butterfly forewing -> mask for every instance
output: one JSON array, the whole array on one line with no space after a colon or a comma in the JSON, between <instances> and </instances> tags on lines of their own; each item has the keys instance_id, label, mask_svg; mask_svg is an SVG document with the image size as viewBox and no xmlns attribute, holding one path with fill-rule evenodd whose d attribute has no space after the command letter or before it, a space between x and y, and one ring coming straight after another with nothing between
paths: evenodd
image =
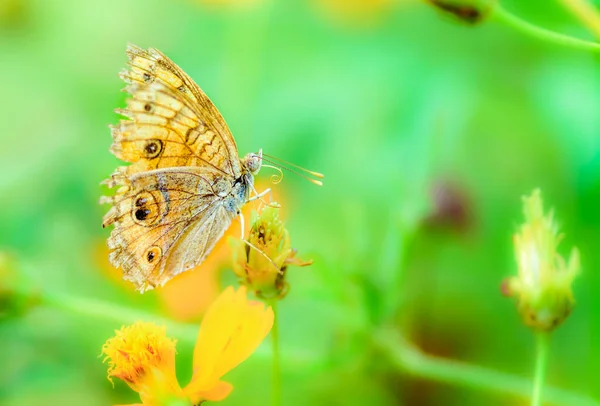
<instances>
[{"instance_id":1,"label":"butterfly forewing","mask_svg":"<svg viewBox=\"0 0 600 406\"><path fill-rule=\"evenodd\" d=\"M129 85L124 89L133 96L128 102L127 108L116 111L131 120L123 120L113 128L113 144L111 149L119 158L134 163L128 168L128 173L167 167L205 165L210 165L236 178L240 176L242 170L235 142L224 120L214 105L196 84L175 64L160 52L151 48L146 50L130 45L127 50L130 69L121 72L121 76Z\"/></svg>"}]
</instances>

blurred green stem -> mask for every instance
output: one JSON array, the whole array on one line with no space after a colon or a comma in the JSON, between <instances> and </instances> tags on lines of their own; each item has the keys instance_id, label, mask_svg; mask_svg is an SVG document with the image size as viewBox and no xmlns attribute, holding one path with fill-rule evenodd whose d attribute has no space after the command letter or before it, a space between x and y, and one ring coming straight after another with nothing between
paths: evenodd
<instances>
[{"instance_id":1,"label":"blurred green stem","mask_svg":"<svg viewBox=\"0 0 600 406\"><path fill-rule=\"evenodd\" d=\"M437 357L423 353L394 330L382 330L374 335L374 340L377 347L387 355L391 363L401 371L416 377L441 382L458 386L485 390L502 394L507 394L526 399L530 397L532 385L531 381L520 377L486 368L457 361ZM546 387L544 393L547 404L571 406L600 406L599 402L585 396L552 387Z\"/></svg>"},{"instance_id":2,"label":"blurred green stem","mask_svg":"<svg viewBox=\"0 0 600 406\"><path fill-rule=\"evenodd\" d=\"M538 332L536 335L536 360L534 376L534 381L533 392L531 402L531 406L540 406L542 403L542 391L544 384L547 367L547 363L549 348L549 334L542 332Z\"/></svg>"},{"instance_id":3,"label":"blurred green stem","mask_svg":"<svg viewBox=\"0 0 600 406\"><path fill-rule=\"evenodd\" d=\"M593 42L583 40L558 33L540 27L530 23L514 15L503 8L500 4L496 4L492 12L492 18L523 33L544 41L581 50L593 52L600 52L600 44Z\"/></svg>"},{"instance_id":4,"label":"blurred green stem","mask_svg":"<svg viewBox=\"0 0 600 406\"><path fill-rule=\"evenodd\" d=\"M568 10L584 24L596 37L600 38L600 14L594 5L585 0L561 0L561 2L567 10Z\"/></svg>"},{"instance_id":5,"label":"blurred green stem","mask_svg":"<svg viewBox=\"0 0 600 406\"><path fill-rule=\"evenodd\" d=\"M437 357L423 353L394 330L382 330L375 333L373 337L375 343L398 369L416 377L467 387L477 388L526 398L530 397L532 384L529 380L508 374L477 366ZM167 326L168 333L188 343L195 343L199 325L178 322L142 311L99 300L56 293L41 295L40 304L66 312L107 321L120 325L133 323L139 320L150 321ZM550 404L574 406L600 406L600 402L587 397L559 389L546 386L544 392L545 401ZM281 358L278 345L273 347L274 373L274 400L281 396L279 367ZM286 361L298 367L317 364L320 356L313 358L303 352L286 357ZM274 309L275 320L271 334L274 345L278 340L278 311ZM270 356L259 348L255 355L261 357Z\"/></svg>"},{"instance_id":6,"label":"blurred green stem","mask_svg":"<svg viewBox=\"0 0 600 406\"><path fill-rule=\"evenodd\" d=\"M176 337L182 341L193 344L197 339L199 324L184 323L150 313L104 301L61 293L54 293L46 292L39 297L39 304L65 312L84 317L90 317L100 320L104 320L114 324L116 328L142 320L166 326L169 335ZM317 365L320 359L303 351L286 352L286 361L298 367L305 367ZM271 357L271 352L259 347L254 355L266 359Z\"/></svg>"},{"instance_id":7,"label":"blurred green stem","mask_svg":"<svg viewBox=\"0 0 600 406\"><path fill-rule=\"evenodd\" d=\"M145 312L103 301L93 299L62 294L44 293L41 298L41 303L54 308L88 317L92 317L109 321L116 323L120 325L133 323L140 320L147 321L166 326L169 334L193 343L197 337L199 325L176 322L172 320Z\"/></svg>"},{"instance_id":8,"label":"blurred green stem","mask_svg":"<svg viewBox=\"0 0 600 406\"><path fill-rule=\"evenodd\" d=\"M272 345L273 359L272 388L272 405L277 406L281 405L281 383L280 362L279 339L279 325L278 304L278 300L275 299L270 302L274 315L274 321L271 333Z\"/></svg>"}]
</instances>

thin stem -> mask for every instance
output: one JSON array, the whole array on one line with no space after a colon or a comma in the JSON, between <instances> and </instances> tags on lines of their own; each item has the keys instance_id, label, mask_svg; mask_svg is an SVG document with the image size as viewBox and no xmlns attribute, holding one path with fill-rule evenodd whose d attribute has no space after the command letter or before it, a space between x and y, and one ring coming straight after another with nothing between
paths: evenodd
<instances>
[{"instance_id":1,"label":"thin stem","mask_svg":"<svg viewBox=\"0 0 600 406\"><path fill-rule=\"evenodd\" d=\"M492 12L492 17L501 22L523 33L544 41L581 50L592 52L600 52L600 44L575 38L546 29L540 27L530 23L514 15L503 8L500 4L496 4Z\"/></svg>"},{"instance_id":2,"label":"thin stem","mask_svg":"<svg viewBox=\"0 0 600 406\"><path fill-rule=\"evenodd\" d=\"M531 402L531 406L540 406L542 403L542 395L547 367L547 363L549 350L549 336L545 333L537 333L536 338L536 360L534 378L533 392Z\"/></svg>"},{"instance_id":3,"label":"thin stem","mask_svg":"<svg viewBox=\"0 0 600 406\"><path fill-rule=\"evenodd\" d=\"M166 326L168 333L181 339L193 343L197 339L199 324L194 324L182 323L146 312L122 306L109 302L84 297L80 297L64 294L46 292L41 297L41 304L60 310L74 313L83 316L106 320L120 325L125 324L131 324L141 320L147 321Z\"/></svg>"},{"instance_id":4,"label":"thin stem","mask_svg":"<svg viewBox=\"0 0 600 406\"><path fill-rule=\"evenodd\" d=\"M388 357L392 364L400 370L417 377L505 394L528 398L531 393L532 381L490 369L424 354L395 331L389 330L380 330L374 336L374 342ZM167 326L168 331L176 337L189 343L194 343L197 337L198 325L178 322L142 311L99 300L57 293L41 295L40 305L86 317L91 317L119 324L130 324L139 320L150 321ZM549 404L575 406L600 406L600 402L585 396L545 385L544 397ZM279 406L281 392L279 367L281 358L279 351L278 313L275 302L274 307L275 321L271 332L273 343L273 404ZM287 352L286 361L300 367L315 366L319 357L302 351L291 355ZM261 357L270 356L259 348L254 355Z\"/></svg>"},{"instance_id":5,"label":"thin stem","mask_svg":"<svg viewBox=\"0 0 600 406\"><path fill-rule=\"evenodd\" d=\"M568 10L584 24L596 37L600 38L600 14L594 6L585 0L561 0L564 7Z\"/></svg>"},{"instance_id":6,"label":"thin stem","mask_svg":"<svg viewBox=\"0 0 600 406\"><path fill-rule=\"evenodd\" d=\"M391 330L381 330L374 335L374 342L382 352L386 354L390 362L399 370L412 376L459 386L489 391L501 394L506 394L526 399L530 397L531 393L532 381L520 377L494 370L453 360L441 358L425 354L395 331ZM599 402L586 396L547 386L544 393L547 404L570 406L600 406Z\"/></svg>"},{"instance_id":7,"label":"thin stem","mask_svg":"<svg viewBox=\"0 0 600 406\"><path fill-rule=\"evenodd\" d=\"M157 316L151 313L101 300L55 292L45 292L38 298L40 306L44 306L83 317L89 317L114 323L118 326L130 324L140 320L153 322L157 324L166 326L168 334L176 337L183 342L194 344L198 335L199 323L192 324L179 322L168 318ZM318 363L319 358L306 351L287 351L286 356L286 361L296 366L301 367L313 366ZM272 354L259 347L253 355L267 359Z\"/></svg>"},{"instance_id":8,"label":"thin stem","mask_svg":"<svg viewBox=\"0 0 600 406\"><path fill-rule=\"evenodd\" d=\"M271 330L272 348L273 355L272 374L272 397L271 402L272 406L277 406L281 405L281 381L280 362L279 339L279 326L278 303L277 299L275 299L270 302L274 315L274 322Z\"/></svg>"}]
</instances>

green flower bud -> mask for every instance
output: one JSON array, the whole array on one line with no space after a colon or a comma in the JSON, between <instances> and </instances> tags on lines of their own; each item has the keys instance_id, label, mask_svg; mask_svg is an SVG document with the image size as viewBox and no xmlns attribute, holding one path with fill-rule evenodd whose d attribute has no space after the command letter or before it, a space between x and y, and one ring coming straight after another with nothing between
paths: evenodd
<instances>
[{"instance_id":1,"label":"green flower bud","mask_svg":"<svg viewBox=\"0 0 600 406\"><path fill-rule=\"evenodd\" d=\"M543 206L540 191L536 189L531 195L523 198L524 206L525 223L521 225L519 232L513 236L516 260L518 267L518 275L507 279L504 283L503 290L505 294L516 298L518 310L525 324L536 330L549 331L555 328L563 322L570 313L575 303L571 287L573 281L579 270L579 251L574 247L567 262L555 251L562 237L554 220L552 212L544 215Z\"/></svg>"},{"instance_id":2,"label":"green flower bud","mask_svg":"<svg viewBox=\"0 0 600 406\"><path fill-rule=\"evenodd\" d=\"M253 211L251 225L248 241L252 246L241 240L237 239L229 240L234 252L234 260L233 267L241 282L260 297L265 299L282 298L287 294L288 286L285 278L288 265L304 266L310 265L313 261L303 261L295 257L297 251L291 248L289 233L279 218L279 208L266 206L259 215Z\"/></svg>"}]
</instances>

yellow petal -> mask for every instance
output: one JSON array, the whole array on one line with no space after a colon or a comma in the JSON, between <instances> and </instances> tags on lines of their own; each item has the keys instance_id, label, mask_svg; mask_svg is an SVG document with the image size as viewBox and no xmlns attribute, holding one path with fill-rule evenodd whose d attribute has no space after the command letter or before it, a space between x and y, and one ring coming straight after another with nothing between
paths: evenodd
<instances>
[{"instance_id":1,"label":"yellow petal","mask_svg":"<svg viewBox=\"0 0 600 406\"><path fill-rule=\"evenodd\" d=\"M225 399L230 394L233 389L233 387L229 382L219 381L213 388L207 391L200 394L202 399L209 401L220 401Z\"/></svg>"},{"instance_id":2,"label":"yellow petal","mask_svg":"<svg viewBox=\"0 0 600 406\"><path fill-rule=\"evenodd\" d=\"M227 287L209 308L202 321L194 351L193 367L194 371L194 380L199 383L205 383L206 387L199 387L198 390L206 390L216 382L209 382L210 378L214 373L215 366L221 354L228 343L230 336L234 334L237 323L237 317L234 304L236 299L236 293L232 287Z\"/></svg>"},{"instance_id":3,"label":"yellow petal","mask_svg":"<svg viewBox=\"0 0 600 406\"><path fill-rule=\"evenodd\" d=\"M270 307L265 309L263 303L248 301L245 287L241 287L236 291L230 286L220 295L207 312L202 322L194 352L194 374L192 380L185 390L187 394L211 391L216 386L223 375L250 356L256 349L269 332L273 324L273 313Z\"/></svg>"},{"instance_id":4,"label":"yellow petal","mask_svg":"<svg viewBox=\"0 0 600 406\"><path fill-rule=\"evenodd\" d=\"M237 334L232 337L226 353L216 367L215 374L220 377L238 365L252 354L268 334L273 324L273 310L269 307L265 310L264 305L260 302L246 302L242 312L239 314L243 315L238 322Z\"/></svg>"}]
</instances>

